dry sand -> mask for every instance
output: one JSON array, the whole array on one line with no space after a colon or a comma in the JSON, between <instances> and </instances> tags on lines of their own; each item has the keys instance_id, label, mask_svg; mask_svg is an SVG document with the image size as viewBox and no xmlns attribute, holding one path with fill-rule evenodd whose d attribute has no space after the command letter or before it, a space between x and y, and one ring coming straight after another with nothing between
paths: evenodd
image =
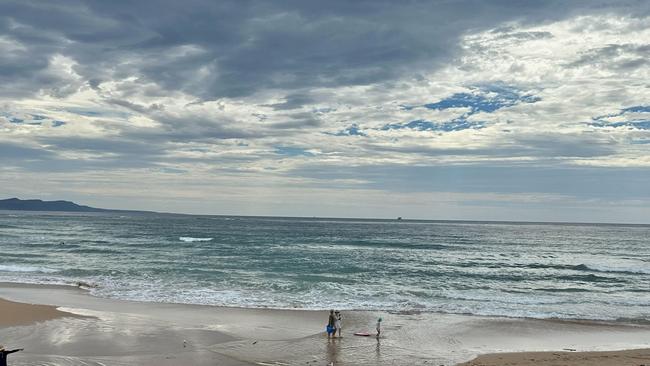
<instances>
[{"instance_id":1,"label":"dry sand","mask_svg":"<svg viewBox=\"0 0 650 366\"><path fill-rule=\"evenodd\" d=\"M175 304L147 303L96 298L74 287L0 284L0 297L13 301L2 303L29 315L18 323L0 323L0 342L10 348L25 348L24 352L12 353L10 361L19 364L92 365L223 365L228 366L251 365L442 365L450 366L470 360L478 355L501 352L550 351L568 348L584 351L650 348L650 326L499 318L427 313L417 314L399 314L358 311L343 311L344 338L328 341L324 333L327 311L247 309ZM627 365L618 353L594 355L604 363L590 363L590 354L549 352L487 355L466 365L607 365L612 366ZM384 318L382 338L352 336L355 331L372 330L378 315ZM629 365L650 364L646 351L624 354L627 359L640 361ZM563 357L575 357L564 363ZM15 302L48 306L22 305ZM72 318L65 313L79 315Z\"/></svg>"}]
</instances>

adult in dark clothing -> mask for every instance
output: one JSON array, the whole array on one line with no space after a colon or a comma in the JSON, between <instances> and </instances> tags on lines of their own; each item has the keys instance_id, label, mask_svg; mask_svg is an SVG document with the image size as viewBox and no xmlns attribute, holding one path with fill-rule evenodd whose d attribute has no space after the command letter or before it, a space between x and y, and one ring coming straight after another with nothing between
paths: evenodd
<instances>
[{"instance_id":1,"label":"adult in dark clothing","mask_svg":"<svg viewBox=\"0 0 650 366\"><path fill-rule=\"evenodd\" d=\"M333 338L335 334L336 330L335 324L336 320L334 313L334 310L331 310L329 315L327 327L328 338Z\"/></svg>"},{"instance_id":2,"label":"adult in dark clothing","mask_svg":"<svg viewBox=\"0 0 650 366\"><path fill-rule=\"evenodd\" d=\"M0 345L0 366L7 366L7 355L13 353L24 350L22 349L7 350L4 348L5 347Z\"/></svg>"}]
</instances>

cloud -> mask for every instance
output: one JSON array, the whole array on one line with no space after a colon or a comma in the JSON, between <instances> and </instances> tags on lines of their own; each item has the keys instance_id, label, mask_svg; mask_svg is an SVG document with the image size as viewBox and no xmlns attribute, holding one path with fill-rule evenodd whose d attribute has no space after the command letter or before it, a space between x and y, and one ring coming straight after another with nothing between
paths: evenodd
<instances>
[{"instance_id":1,"label":"cloud","mask_svg":"<svg viewBox=\"0 0 650 366\"><path fill-rule=\"evenodd\" d=\"M628 43L624 44L610 44L604 47L594 48L584 52L578 59L568 65L572 67L577 67L595 65L599 67L605 67L623 70L630 69L635 69L647 65L650 57L650 44L637 44Z\"/></svg>"},{"instance_id":2,"label":"cloud","mask_svg":"<svg viewBox=\"0 0 650 366\"><path fill-rule=\"evenodd\" d=\"M240 185L267 181L278 192L290 185L307 191L329 185L348 191L374 189L373 198L410 186L414 194L476 189L488 196L493 192L577 197L591 170L609 173L650 167L648 136L648 45L643 40L650 39L650 4L633 1L514 2L465 0L450 2L330 1L326 5L310 2L212 1L76 1L53 3L8 0L0 3L0 136L5 167L17 179L38 172L63 186L61 173L78 187L88 178L90 192L99 192L105 181L118 178L134 184L150 178L171 182L169 187L155 186L160 197L183 192L182 174L204 182L218 182L224 191L239 192ZM568 181L547 187L519 177L510 185L510 177L528 174L540 180L550 167L554 176L567 171ZM620 177L632 180L631 192L637 192L646 176ZM410 168L436 172L437 176L411 173ZM602 191L586 189L593 200ZM434 178L445 184L432 184Z\"/></svg>"},{"instance_id":3,"label":"cloud","mask_svg":"<svg viewBox=\"0 0 650 366\"><path fill-rule=\"evenodd\" d=\"M4 141L0 141L0 157L3 161L4 164L10 165L14 165L22 161L33 160L38 160L46 158L49 154L49 153L37 147L28 147Z\"/></svg>"},{"instance_id":4,"label":"cloud","mask_svg":"<svg viewBox=\"0 0 650 366\"><path fill-rule=\"evenodd\" d=\"M291 110L300 108L305 105L312 103L315 101L312 97L305 93L299 94L293 94L285 96L285 101L280 103L276 103L267 105L275 110Z\"/></svg>"},{"instance_id":5,"label":"cloud","mask_svg":"<svg viewBox=\"0 0 650 366\"><path fill-rule=\"evenodd\" d=\"M40 85L29 81L47 69L56 55L63 55L73 61L72 71L88 85L98 88L106 81L134 78L152 83L164 90L180 91L201 99L250 96L261 89L278 88L288 90L346 85L363 85L394 80L398 77L420 73L423 66L438 67L451 60L459 50L457 41L468 30L488 29L506 21L538 22L562 19L585 10L600 11L598 5L579 1L559 6L552 1L537 2L518 7L506 2L459 1L452 3L413 3L397 5L391 1L359 2L333 1L326 5L301 2L281 3L223 1L218 4L196 0L182 6L170 1L140 1L136 4L129 2L74 1L63 4L43 4L20 1L5 1L0 8L3 34L13 44L14 54L2 68L4 77L23 84L25 88L61 90L83 85L56 78L39 77ZM602 5L603 10L630 12L626 3ZM528 34L528 38L539 39L544 32L518 32ZM289 100L296 94L287 92ZM511 32L510 37L523 37Z\"/></svg>"}]
</instances>

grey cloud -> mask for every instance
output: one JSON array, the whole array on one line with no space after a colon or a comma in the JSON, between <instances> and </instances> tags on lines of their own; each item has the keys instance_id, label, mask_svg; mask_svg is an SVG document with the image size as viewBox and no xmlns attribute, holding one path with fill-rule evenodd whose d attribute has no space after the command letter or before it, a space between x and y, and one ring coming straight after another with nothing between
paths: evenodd
<instances>
[{"instance_id":1,"label":"grey cloud","mask_svg":"<svg viewBox=\"0 0 650 366\"><path fill-rule=\"evenodd\" d=\"M134 77L142 83L153 82L162 90L181 90L202 100L251 95L259 90L271 88L285 90L288 97L286 103L278 103L275 108L286 109L301 105L294 92L313 87L365 84L390 81L406 74L417 75L422 67L431 68L450 60L457 50L458 38L470 30L487 29L505 21L538 22L563 18L577 13L646 11L642 4L630 9L629 2L559 1L522 2L468 0L451 2L335 1L322 2L292 1L271 3L262 1L136 1L78 1L47 3L32 1L5 1L0 4L0 25L3 34L26 46L25 54L13 61L4 61L3 83L24 94L51 86L53 95L63 95L79 85L68 85L62 80L34 79L30 77L47 66L53 54L62 54L78 63L74 70L84 78L84 84L97 88L106 80ZM192 47L196 52L182 52L182 47ZM209 76L200 77L205 70Z\"/></svg>"},{"instance_id":2,"label":"grey cloud","mask_svg":"<svg viewBox=\"0 0 650 366\"><path fill-rule=\"evenodd\" d=\"M64 148L68 151L108 151L114 153L125 146L118 144L111 147L105 146L103 150L100 144L113 144L108 141L94 140L78 141L74 138L57 140L53 139L44 140L45 147L27 147L5 142L0 142L0 163L5 167L14 167L24 170L42 173L49 172L73 172L96 169L109 169L152 166L156 164L149 159L136 159L140 155L133 152L120 153L115 156L92 159L70 159L62 157L59 152Z\"/></svg>"},{"instance_id":3,"label":"grey cloud","mask_svg":"<svg viewBox=\"0 0 650 366\"><path fill-rule=\"evenodd\" d=\"M384 165L380 166L333 166L313 165L300 167L290 173L295 176L331 181L335 179L350 179L367 181L366 187L401 192L487 192L511 194L532 192L567 195L589 199L596 197L600 199L614 199L629 198L650 199L646 184L650 178L650 170L642 168L570 168L554 166L550 167L539 167L491 164L466 164L468 165L425 166Z\"/></svg>"},{"instance_id":4,"label":"grey cloud","mask_svg":"<svg viewBox=\"0 0 650 366\"><path fill-rule=\"evenodd\" d=\"M553 38L552 33L544 31L530 32L511 32L511 29L508 31L498 35L496 39L508 39L521 42L526 41L544 39ZM492 33L499 33L497 29Z\"/></svg>"},{"instance_id":5,"label":"grey cloud","mask_svg":"<svg viewBox=\"0 0 650 366\"><path fill-rule=\"evenodd\" d=\"M239 165L259 159L259 155L252 154L216 157L212 155L192 157L178 153L182 151L189 152L208 152L212 149L193 146L180 147L167 141L170 137L165 135L158 141L155 136L144 139L139 139L137 133L126 136L116 136L109 138L61 137L41 137L36 140L41 147L25 147L8 143L0 142L0 162L5 166L11 167L15 166L27 171L32 171L41 173L50 172L76 172L96 170L141 169L162 169L170 172L169 164L194 163L198 162L216 164L220 167L235 164ZM61 152L68 154L90 154L83 157L72 159L62 156Z\"/></svg>"},{"instance_id":6,"label":"grey cloud","mask_svg":"<svg viewBox=\"0 0 650 366\"><path fill-rule=\"evenodd\" d=\"M70 81L47 72L52 58L55 54L63 54L61 33L57 31L50 32L47 28L49 23L60 21L67 24L60 24L56 27L64 27L69 24L67 20L68 15L61 13L56 5L52 6L32 7L26 2L22 3L7 1L0 3L0 35L14 46L9 49L4 49L0 46L0 96L13 97L22 97L32 95L41 89L54 96L65 96L76 90L79 85L71 85ZM73 20L72 24L79 23Z\"/></svg>"},{"instance_id":7,"label":"grey cloud","mask_svg":"<svg viewBox=\"0 0 650 366\"><path fill-rule=\"evenodd\" d=\"M117 138L95 138L73 137L43 137L38 139L41 144L48 146L48 149L59 151L77 151L114 154L122 157L129 156L134 157L138 157L144 160L147 158L164 153L164 147L156 144L151 144L144 141L136 141Z\"/></svg>"},{"instance_id":8,"label":"grey cloud","mask_svg":"<svg viewBox=\"0 0 650 366\"><path fill-rule=\"evenodd\" d=\"M49 152L39 148L28 147L4 141L0 141L0 160L6 165L11 165L23 161L44 159L51 155Z\"/></svg>"},{"instance_id":9,"label":"grey cloud","mask_svg":"<svg viewBox=\"0 0 650 366\"><path fill-rule=\"evenodd\" d=\"M410 144L384 145L373 143L365 143L361 145L369 151L397 153L439 157L444 156L485 156L493 159L515 157L534 157L540 162L554 158L583 158L608 156L616 153L616 143L603 135L565 134L543 132L533 135L524 135L510 134L506 136L507 141L497 141L490 146L477 148L470 147L448 148L439 148L427 146L419 146Z\"/></svg>"},{"instance_id":10,"label":"grey cloud","mask_svg":"<svg viewBox=\"0 0 650 366\"><path fill-rule=\"evenodd\" d=\"M633 60L620 61L616 67L622 70L631 69L636 69L643 66L650 64L650 61L645 57L641 57Z\"/></svg>"},{"instance_id":11,"label":"grey cloud","mask_svg":"<svg viewBox=\"0 0 650 366\"><path fill-rule=\"evenodd\" d=\"M527 154L542 158L547 157L580 158L599 157L612 155L616 153L616 142L602 135L568 134L562 134L546 132L544 133L539 133L533 136L522 136L514 138L524 156Z\"/></svg>"},{"instance_id":12,"label":"grey cloud","mask_svg":"<svg viewBox=\"0 0 650 366\"><path fill-rule=\"evenodd\" d=\"M162 125L158 127L121 127L120 132L121 136L131 139L146 141L150 143L175 142L194 142L229 139L237 139L258 138L266 135L265 131L260 131L247 128L237 121L229 118L211 118L206 116L189 114L180 116L163 113L155 113L154 119Z\"/></svg>"},{"instance_id":13,"label":"grey cloud","mask_svg":"<svg viewBox=\"0 0 650 366\"><path fill-rule=\"evenodd\" d=\"M317 127L322 125L322 121L316 117L313 113L304 112L302 113L296 113L286 116L286 121L278 122L268 125L268 127L275 129L297 129L302 128Z\"/></svg>"},{"instance_id":14,"label":"grey cloud","mask_svg":"<svg viewBox=\"0 0 650 366\"><path fill-rule=\"evenodd\" d=\"M131 102L127 100L117 99L113 98L109 98L104 100L105 103L110 104L117 105L131 110L137 112L145 114L151 112L159 111L164 110L164 105L155 103L148 106L146 106Z\"/></svg>"},{"instance_id":15,"label":"grey cloud","mask_svg":"<svg viewBox=\"0 0 650 366\"><path fill-rule=\"evenodd\" d=\"M640 67L649 63L650 55L650 44L611 44L604 47L592 49L582 54L579 58L568 65L571 67L577 67L589 65L597 65L624 70L627 69L634 69Z\"/></svg>"},{"instance_id":16,"label":"grey cloud","mask_svg":"<svg viewBox=\"0 0 650 366\"><path fill-rule=\"evenodd\" d=\"M258 123L253 124L223 116L219 117L212 117L200 114L188 113L178 115L167 113L159 108L152 109L151 106L146 108L147 115L158 122L161 126L151 127L118 126L120 135L128 139L132 139L155 142L205 142L218 140L241 139L258 139L268 137L284 137L297 133L306 128L320 127L323 122L312 112L299 112L277 117L275 122L269 122L264 115L256 115Z\"/></svg>"},{"instance_id":17,"label":"grey cloud","mask_svg":"<svg viewBox=\"0 0 650 366\"><path fill-rule=\"evenodd\" d=\"M313 102L315 99L306 93L304 91L303 93L286 95L284 102L267 105L264 105L274 109L275 110L291 110L301 108L302 106Z\"/></svg>"},{"instance_id":18,"label":"grey cloud","mask_svg":"<svg viewBox=\"0 0 650 366\"><path fill-rule=\"evenodd\" d=\"M261 123L252 126L227 117L215 118L198 114L189 113L181 115L170 114L157 107L132 106L129 102L119 101L130 109L143 109L144 113L157 121L159 125L148 127L114 124L109 125L113 135L100 138L84 138L50 137L39 139L40 143L50 145L54 148L66 151L84 151L107 155L104 160L111 160L129 162L139 161L142 166L154 165L162 162L173 163L187 161L205 160L202 158L181 158L177 156L178 144L203 143L215 146L226 140L252 140L270 137L285 137L299 132L306 127L319 127L321 122L310 113L297 113L287 116L287 121L276 123ZM237 159L250 161L259 157L249 153Z\"/></svg>"}]
</instances>

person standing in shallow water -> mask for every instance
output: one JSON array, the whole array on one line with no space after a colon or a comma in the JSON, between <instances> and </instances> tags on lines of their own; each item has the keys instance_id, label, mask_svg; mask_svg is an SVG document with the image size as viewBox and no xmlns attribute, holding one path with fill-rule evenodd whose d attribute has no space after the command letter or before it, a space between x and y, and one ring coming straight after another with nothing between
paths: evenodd
<instances>
[{"instance_id":1,"label":"person standing in shallow water","mask_svg":"<svg viewBox=\"0 0 650 366\"><path fill-rule=\"evenodd\" d=\"M335 312L335 326L336 330L338 333L338 337L340 338L342 337L341 333L342 329L342 318L341 314L338 310L336 311Z\"/></svg>"},{"instance_id":2,"label":"person standing in shallow water","mask_svg":"<svg viewBox=\"0 0 650 366\"><path fill-rule=\"evenodd\" d=\"M6 350L4 346L0 345L0 366L7 366L7 355L13 353L24 350L25 349L22 349Z\"/></svg>"},{"instance_id":3,"label":"person standing in shallow water","mask_svg":"<svg viewBox=\"0 0 650 366\"><path fill-rule=\"evenodd\" d=\"M381 326L382 318L380 317L377 322L376 325L376 333L377 331L376 337L379 338L380 336L381 330Z\"/></svg>"},{"instance_id":4,"label":"person standing in shallow water","mask_svg":"<svg viewBox=\"0 0 650 366\"><path fill-rule=\"evenodd\" d=\"M336 319L334 314L334 310L330 310L327 327L328 338L331 338L335 336L336 328Z\"/></svg>"}]
</instances>

